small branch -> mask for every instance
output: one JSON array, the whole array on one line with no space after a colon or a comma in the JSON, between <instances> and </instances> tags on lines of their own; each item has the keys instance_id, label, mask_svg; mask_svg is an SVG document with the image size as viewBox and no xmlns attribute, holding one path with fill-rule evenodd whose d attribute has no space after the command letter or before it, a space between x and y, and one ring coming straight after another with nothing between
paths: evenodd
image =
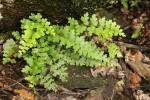
<instances>
[{"instance_id":1,"label":"small branch","mask_svg":"<svg viewBox=\"0 0 150 100\"><path fill-rule=\"evenodd\" d=\"M132 44L125 43L121 42L114 42L120 45L122 45L130 49L135 49L146 52L150 51L150 48L148 47L143 47Z\"/></svg>"},{"instance_id":2,"label":"small branch","mask_svg":"<svg viewBox=\"0 0 150 100\"><path fill-rule=\"evenodd\" d=\"M60 94L64 94L73 95L81 95L81 93L71 92L73 93L67 92L63 92Z\"/></svg>"},{"instance_id":3,"label":"small branch","mask_svg":"<svg viewBox=\"0 0 150 100\"><path fill-rule=\"evenodd\" d=\"M62 90L64 92L68 92L72 93L74 92L70 90L61 86L57 86L58 90Z\"/></svg>"},{"instance_id":4,"label":"small branch","mask_svg":"<svg viewBox=\"0 0 150 100\"><path fill-rule=\"evenodd\" d=\"M129 26L125 26L123 29L123 31L125 31L129 29L130 27L131 29L131 25L127 25Z\"/></svg>"}]
</instances>

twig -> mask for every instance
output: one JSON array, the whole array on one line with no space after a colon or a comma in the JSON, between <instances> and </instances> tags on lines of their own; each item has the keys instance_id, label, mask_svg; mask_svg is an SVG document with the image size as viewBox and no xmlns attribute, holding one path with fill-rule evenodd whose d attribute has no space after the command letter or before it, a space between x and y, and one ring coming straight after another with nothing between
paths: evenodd
<instances>
[{"instance_id":1,"label":"twig","mask_svg":"<svg viewBox=\"0 0 150 100\"><path fill-rule=\"evenodd\" d=\"M132 44L120 42L116 42L116 41L114 42L120 45L122 45L128 48L133 49L137 49L141 51L147 52L150 51L150 48L148 47L143 47Z\"/></svg>"},{"instance_id":2,"label":"twig","mask_svg":"<svg viewBox=\"0 0 150 100\"><path fill-rule=\"evenodd\" d=\"M71 92L73 93L67 92L61 92L61 94L65 94L74 95L81 95L81 93Z\"/></svg>"},{"instance_id":3,"label":"twig","mask_svg":"<svg viewBox=\"0 0 150 100\"><path fill-rule=\"evenodd\" d=\"M15 67L24 61L25 60L22 60L18 62L18 63L11 67L15 68L13 67Z\"/></svg>"},{"instance_id":4,"label":"twig","mask_svg":"<svg viewBox=\"0 0 150 100\"><path fill-rule=\"evenodd\" d=\"M2 88L3 89L0 89L1 92L7 95L10 95L10 93L9 93Z\"/></svg>"},{"instance_id":5,"label":"twig","mask_svg":"<svg viewBox=\"0 0 150 100\"><path fill-rule=\"evenodd\" d=\"M60 93L63 94L75 95L81 95L81 93L77 93L65 88L61 86L56 87L60 90L64 91Z\"/></svg>"},{"instance_id":6,"label":"twig","mask_svg":"<svg viewBox=\"0 0 150 100\"><path fill-rule=\"evenodd\" d=\"M64 92L68 92L72 93L74 92L61 86L56 87L59 89L57 90L62 90Z\"/></svg>"},{"instance_id":7,"label":"twig","mask_svg":"<svg viewBox=\"0 0 150 100\"><path fill-rule=\"evenodd\" d=\"M8 86L12 87L16 85L19 85L23 88L28 90L28 88L19 82L13 79L7 77L0 79L0 81L4 80L8 82L10 82L10 81L15 83L11 84L13 83L8 83Z\"/></svg>"},{"instance_id":8,"label":"twig","mask_svg":"<svg viewBox=\"0 0 150 100\"><path fill-rule=\"evenodd\" d=\"M123 31L129 30L128 29L132 26L130 25L126 26L123 28Z\"/></svg>"}]
</instances>

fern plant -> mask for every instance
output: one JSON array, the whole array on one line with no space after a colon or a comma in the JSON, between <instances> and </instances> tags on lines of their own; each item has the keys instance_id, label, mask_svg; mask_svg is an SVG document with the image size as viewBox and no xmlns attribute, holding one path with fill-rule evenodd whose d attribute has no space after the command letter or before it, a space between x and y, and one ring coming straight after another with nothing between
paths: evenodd
<instances>
[{"instance_id":1,"label":"fern plant","mask_svg":"<svg viewBox=\"0 0 150 100\"><path fill-rule=\"evenodd\" d=\"M132 34L131 38L135 39L141 37L142 36L141 29L144 27L142 23L140 23L139 27L135 30L134 34Z\"/></svg>"},{"instance_id":2,"label":"fern plant","mask_svg":"<svg viewBox=\"0 0 150 100\"><path fill-rule=\"evenodd\" d=\"M22 58L28 63L21 71L29 75L25 79L30 82L29 86L33 88L38 82L46 88L50 90L56 90L57 85L55 82L55 77L58 77L62 82L66 81L67 74L66 69L67 71L67 65L88 66L94 67L95 66L109 66L113 67L114 65L119 64L113 59L117 57L122 57L121 53L118 47L113 43L112 38L114 36L125 36L120 26L110 20L107 21L105 18L98 19L94 13L90 18L88 13L84 14L81 18L80 22L72 18L68 18L68 25L64 26L52 25L48 22L46 18L42 18L42 15L38 13L37 15L33 14L29 15L29 19L25 19L21 20L22 25L21 26L22 30L21 34L17 31L12 33L16 40L15 42L13 39L7 40L6 44L9 44L11 48L4 47L3 56L4 56L3 63L11 62L15 62L15 59L11 59L12 56ZM91 41L85 41L85 37L82 33L87 32L90 36L94 35L94 34L98 36L102 44L107 41L108 43L108 54L104 52L101 48L97 48ZM17 46L19 52L12 51L15 46ZM13 52L13 55L10 55L9 52Z\"/></svg>"},{"instance_id":3,"label":"fern plant","mask_svg":"<svg viewBox=\"0 0 150 100\"><path fill-rule=\"evenodd\" d=\"M3 50L4 48L3 53L3 58L4 56L3 60L3 64L6 64L7 62L16 63L15 57L17 57L17 55L16 51L18 51L18 47L16 43L13 39L8 39L4 45L3 46Z\"/></svg>"},{"instance_id":4,"label":"fern plant","mask_svg":"<svg viewBox=\"0 0 150 100\"><path fill-rule=\"evenodd\" d=\"M139 3L141 3L141 0L134 0L130 3L132 4L129 4L129 0L121 0L121 3L124 8L127 9L130 7L138 7Z\"/></svg>"}]
</instances>

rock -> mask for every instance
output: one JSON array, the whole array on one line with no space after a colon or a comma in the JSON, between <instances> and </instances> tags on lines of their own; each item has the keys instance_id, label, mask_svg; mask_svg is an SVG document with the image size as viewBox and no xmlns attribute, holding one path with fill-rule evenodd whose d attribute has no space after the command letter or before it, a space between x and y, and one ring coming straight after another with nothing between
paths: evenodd
<instances>
[{"instance_id":1,"label":"rock","mask_svg":"<svg viewBox=\"0 0 150 100\"><path fill-rule=\"evenodd\" d=\"M12 31L19 30L20 28L20 20L24 18L28 18L28 16L32 13L42 13L43 16L47 18L48 18L48 20L52 22L56 22L56 20L60 20L59 21L66 19L67 18L63 16L69 15L65 13L66 12L61 13L58 11L56 11L57 7L48 6L46 2L44 2L49 0L36 1L38 0L2 0L1 4L0 13L3 18L0 21L0 31L6 32L8 31Z\"/></svg>"},{"instance_id":2,"label":"rock","mask_svg":"<svg viewBox=\"0 0 150 100\"><path fill-rule=\"evenodd\" d=\"M109 79L109 83L106 85L101 86L94 90L91 90L89 95L87 95L87 97L83 100L112 100L114 95L113 91L115 87L114 81L110 80Z\"/></svg>"}]
</instances>

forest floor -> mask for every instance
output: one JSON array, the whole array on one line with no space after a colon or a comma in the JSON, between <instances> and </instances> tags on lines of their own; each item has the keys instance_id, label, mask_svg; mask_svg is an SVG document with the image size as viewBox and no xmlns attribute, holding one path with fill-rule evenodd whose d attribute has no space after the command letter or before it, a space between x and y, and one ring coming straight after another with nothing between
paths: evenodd
<instances>
[{"instance_id":1,"label":"forest floor","mask_svg":"<svg viewBox=\"0 0 150 100\"><path fill-rule=\"evenodd\" d=\"M21 71L25 64L26 61L20 60L15 64L10 64L4 65L1 62L0 64L0 100L150 100L150 21L149 16L150 18L150 12L148 8L132 8L127 10L119 7L115 6L112 8L107 8L106 10L112 13L116 18L117 23L120 24L126 35L126 38L119 38L115 37L114 40L116 44L118 44L123 53L124 57L122 59L118 59L120 66L115 68L98 68L78 67L72 68L72 66L68 66L68 71L70 78L66 84L60 83L60 87L59 85L57 93L47 90L41 86L38 86L35 88L36 94L32 89L28 87L28 82L24 80L25 75ZM140 27L140 24L143 24L143 28L140 28L141 36L135 39L131 38L132 34ZM0 62L2 61L2 55L3 45L6 40L1 38L0 43Z\"/></svg>"}]
</instances>

